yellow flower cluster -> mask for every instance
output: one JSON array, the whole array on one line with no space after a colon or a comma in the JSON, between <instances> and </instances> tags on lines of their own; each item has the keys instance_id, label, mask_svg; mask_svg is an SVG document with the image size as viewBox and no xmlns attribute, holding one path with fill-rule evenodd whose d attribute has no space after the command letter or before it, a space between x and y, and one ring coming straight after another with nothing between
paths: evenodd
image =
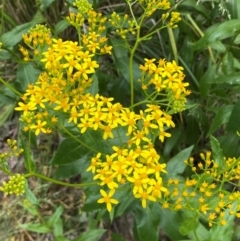
<instances>
[{"instance_id":1,"label":"yellow flower cluster","mask_svg":"<svg viewBox=\"0 0 240 241\"><path fill-rule=\"evenodd\" d=\"M76 13L71 12L69 16L65 18L67 21L76 28L80 36L81 45L85 51L86 50L87 50L95 54L98 50L101 54L107 54L105 53L111 54L111 52L112 46L108 46L106 43L108 39L106 37L104 33L106 29L106 25L105 24L107 20L107 18L102 16L103 15L92 10L91 10L86 13L86 16L80 13L74 14ZM87 20L88 24L88 26L84 25L84 20ZM82 31L83 32L79 32L79 27Z\"/></svg>"},{"instance_id":2,"label":"yellow flower cluster","mask_svg":"<svg viewBox=\"0 0 240 241\"><path fill-rule=\"evenodd\" d=\"M7 142L8 148L9 150L7 152L3 153L0 154L0 159L6 160L8 158L14 156L18 157L21 153L23 153L24 150L21 147L20 150L17 146L17 142L16 140L12 140L8 139Z\"/></svg>"},{"instance_id":3,"label":"yellow flower cluster","mask_svg":"<svg viewBox=\"0 0 240 241\"><path fill-rule=\"evenodd\" d=\"M217 223L223 226L227 224L227 216L231 215L240 218L240 192L235 188L230 192L221 189L223 184L235 180L239 180L239 167L238 160L230 158L226 160L226 167L219 168L219 165L213 160L211 160L211 152L207 152L205 156L202 152L200 156L205 163L198 163L199 170L203 173L197 173L194 164L194 158L185 161L185 164L189 165L195 173L192 179L187 179L183 183L176 179L168 179L168 191L165 193L163 207L173 209L171 210L189 209L196 210L201 217L208 221L210 227L215 223Z\"/></svg>"},{"instance_id":4,"label":"yellow flower cluster","mask_svg":"<svg viewBox=\"0 0 240 241\"><path fill-rule=\"evenodd\" d=\"M81 46L77 42L69 41L65 41L53 38L47 43L48 47L47 51L40 47L40 60L44 65L46 71L40 74L35 84L29 84L25 94L22 97L22 101L17 104L20 105L14 109L18 111L23 111L23 116L19 119L26 124L24 128L25 131L34 130L36 135L40 133L51 133L55 125L58 121L57 113L68 112L70 120L74 120L76 124L76 112L81 106L81 99L87 88L91 85L92 81L91 76L99 66L96 60L93 60L98 51L102 54L111 53L111 46L106 45L107 38L102 33L104 30L103 24L107 18L101 18L101 14L90 10L87 14L89 23L89 27L86 33L81 35ZM29 34L22 37L33 39L33 35L39 37L33 29ZM42 30L43 36L48 36L49 30ZM29 56L27 49L25 56ZM34 29L40 29L39 25Z\"/></svg>"},{"instance_id":5,"label":"yellow flower cluster","mask_svg":"<svg viewBox=\"0 0 240 241\"><path fill-rule=\"evenodd\" d=\"M147 205L147 201L155 202L162 197L162 193L167 191L162 182L161 173L166 173L166 164L160 164L159 161L160 157L157 153L149 139L147 137L143 137L141 142L145 142L145 145L140 145L140 139L135 139L136 135L123 147L113 146L114 153L101 158L101 152L91 159L91 164L87 171L91 171L94 175L94 180L99 180L101 186L107 186L110 191L109 195L112 196L117 189L124 185L128 182L132 188L133 196L140 199L144 209ZM104 196L98 202L102 203L106 202L108 211L111 211L112 207L112 203L117 205L118 201L115 199L111 199L105 200L106 193L102 188L100 193Z\"/></svg>"},{"instance_id":6,"label":"yellow flower cluster","mask_svg":"<svg viewBox=\"0 0 240 241\"><path fill-rule=\"evenodd\" d=\"M25 179L23 175L19 174L15 174L17 175L10 176L9 181L7 182L3 182L3 184L1 188L0 186L0 191L4 192L5 195L12 194L16 194L18 196L24 193L25 191L24 187L25 183Z\"/></svg>"},{"instance_id":7,"label":"yellow flower cluster","mask_svg":"<svg viewBox=\"0 0 240 241\"><path fill-rule=\"evenodd\" d=\"M72 80L70 80L73 84L77 79L80 81L83 79L88 80L88 74L91 74L95 72L95 69L99 67L96 61L91 60L95 56L88 51L83 51L81 46L79 46L77 42L67 41L62 41L62 39L52 39L53 43L43 55L44 56L41 60L41 62L45 63L45 67L49 74L54 76L58 76L61 72L61 74L66 73L70 77L71 75Z\"/></svg>"},{"instance_id":8,"label":"yellow flower cluster","mask_svg":"<svg viewBox=\"0 0 240 241\"><path fill-rule=\"evenodd\" d=\"M113 103L113 98L104 97L99 95L84 94L86 82L90 84L88 76L78 76L78 78L66 79L60 73L58 77L52 77L45 72L39 76L39 78L35 85L29 85L27 90L23 97L26 103L20 102L16 110L23 111L22 119L26 124L23 130L34 130L36 135L40 133L50 133L53 127L58 121L57 116L61 113L65 113L69 123L73 123L78 128L80 133L84 133L89 129L102 132L103 139L118 137L118 131L121 127L128 139L121 147L113 146L113 153L102 157L100 162L101 152L92 158L91 164L88 170L96 174L93 179L98 179L101 185L106 185L110 190L109 195L102 189L101 193L104 197L98 201L103 203L103 199L110 200L107 204L108 210L111 210L111 203L117 203L115 199L111 198L117 188L127 181L132 187L134 197L141 199L142 205L145 209L148 200L153 201L157 201L167 189L162 184L161 172L165 172L165 164L159 164L160 157L155 150L151 140L153 136L157 135L162 143L166 137L172 136L165 129L175 126L171 115L160 109L160 106L155 104L146 104L146 108L136 113L128 108L123 108L120 103ZM181 68L171 63L166 63L166 70L158 75L166 73L174 66L177 73L181 72ZM60 59L57 51L48 56L54 56L54 60ZM53 61L46 64L46 68L51 72ZM71 68L68 66L59 67L60 63L57 69L61 73L66 68ZM73 77L78 72L78 68L71 71ZM66 43L60 42L63 50ZM66 46L72 46L77 47L77 45L69 45L69 41ZM175 86L174 80L169 86ZM58 42L53 41L56 45L58 51ZM164 82L168 87L168 81ZM84 62L84 57L80 60ZM76 67L78 63L73 66Z\"/></svg>"},{"instance_id":9,"label":"yellow flower cluster","mask_svg":"<svg viewBox=\"0 0 240 241\"><path fill-rule=\"evenodd\" d=\"M199 162L198 165L199 170L205 171L204 172L204 173L212 177L215 181L220 182L224 179L226 181L240 180L240 168L239 159L234 158L236 157L230 158L224 158L224 162L220 169L219 164L215 161L211 159L211 152L207 152L205 156L202 152L200 156L203 161L204 162ZM193 159L190 159L186 164L190 165L192 170L192 171L196 172L197 168L193 165Z\"/></svg>"},{"instance_id":10,"label":"yellow flower cluster","mask_svg":"<svg viewBox=\"0 0 240 241\"><path fill-rule=\"evenodd\" d=\"M15 110L24 112L19 120L25 123L24 131L33 130L37 136L41 133L47 134L52 132L53 128L62 126L67 118L68 125L79 130L79 133L84 133L90 130L99 131L102 135L103 140L118 138L121 143L121 146L113 146L111 153L98 153L92 158L88 171L92 171L95 180L98 180L100 185L110 190L109 193L101 189L102 198L98 199L98 203L106 203L109 212L112 208L112 204L118 204L117 200L113 198L115 191L123 185L127 184L132 190L134 197L141 200L142 206L146 207L148 201L156 202L162 198L162 193L169 194L163 184L161 174L166 172L166 165L159 162L160 157L155 149L152 141L157 136L162 143L166 137L172 136L166 130L175 126L169 111L173 108L175 112L183 110L189 91L185 88L189 83L183 83L184 75L181 68L174 62L168 62L160 59L156 65L155 59L145 59L145 64L140 66L142 73L142 87L146 94L152 87L154 91L145 101L146 106L137 112L130 108L124 107L119 103L114 103L114 99L102 96L98 94L91 95L88 90L94 79L95 70L99 67L98 63L95 59L98 53L111 53L111 46L106 45L107 39L104 34L106 18L92 10L86 11L85 7L84 13L72 13L66 18L69 23L76 27L79 37L79 43L71 41L65 41L61 39L49 38L50 34L48 30L42 30L40 35L33 31L23 36L26 44L39 52L38 56L45 69L34 84L29 84L27 89ZM168 106L165 111L158 105L162 100L156 99L161 96L159 92L167 98ZM157 8L168 9L168 1L156 1ZM128 21L127 15L122 18L133 32L135 27L134 21ZM28 54L22 49L23 55L29 59ZM150 9L150 1L144 1ZM77 1L79 7L83 2ZM117 21L119 17L115 16Z\"/></svg>"},{"instance_id":11,"label":"yellow flower cluster","mask_svg":"<svg viewBox=\"0 0 240 241\"><path fill-rule=\"evenodd\" d=\"M136 28L136 24L135 20L130 20L128 15L126 13L123 17L118 14L115 12L114 11L111 15L111 17L109 20L110 24L116 28L116 33L120 35L124 40L129 32L130 33L134 35L135 33Z\"/></svg>"},{"instance_id":12,"label":"yellow flower cluster","mask_svg":"<svg viewBox=\"0 0 240 241\"><path fill-rule=\"evenodd\" d=\"M73 6L76 6L78 9L80 13L86 13L90 10L92 9L92 5L86 0L76 0L73 2Z\"/></svg>"},{"instance_id":13,"label":"yellow flower cluster","mask_svg":"<svg viewBox=\"0 0 240 241\"><path fill-rule=\"evenodd\" d=\"M139 0L139 2L144 10L144 14L148 15L146 16L151 16L157 9L166 10L170 9L170 7L171 5L169 0Z\"/></svg>"},{"instance_id":14,"label":"yellow flower cluster","mask_svg":"<svg viewBox=\"0 0 240 241\"><path fill-rule=\"evenodd\" d=\"M31 58L35 58L42 57L38 55L45 49L43 48L47 45L51 45L52 41L51 38L51 34L50 29L43 25L38 24L33 28L31 28L27 34L23 34L22 37L24 41L25 44L32 50L33 50L33 54L31 57L31 52L22 46L21 45L19 49L22 54L23 54L25 62L26 61L30 61Z\"/></svg>"},{"instance_id":15,"label":"yellow flower cluster","mask_svg":"<svg viewBox=\"0 0 240 241\"><path fill-rule=\"evenodd\" d=\"M175 113L184 110L186 102L186 98L191 92L185 88L190 84L183 81L185 76L182 72L183 68L177 65L175 61L167 62L163 59L159 59L158 63L155 63L156 59L148 59L144 58L145 62L144 65L140 65L140 69L142 70L143 74L141 80L142 88L144 91L147 90L153 86L156 93L152 94L154 100L160 91L161 95L165 92L169 104Z\"/></svg>"}]
</instances>

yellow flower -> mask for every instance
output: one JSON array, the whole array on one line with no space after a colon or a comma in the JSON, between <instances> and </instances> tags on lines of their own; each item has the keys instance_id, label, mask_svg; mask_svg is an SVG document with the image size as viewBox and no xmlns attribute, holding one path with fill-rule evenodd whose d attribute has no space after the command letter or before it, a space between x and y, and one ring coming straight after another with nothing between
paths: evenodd
<instances>
[{"instance_id":1,"label":"yellow flower","mask_svg":"<svg viewBox=\"0 0 240 241\"><path fill-rule=\"evenodd\" d=\"M97 202L100 203L106 203L107 207L107 209L110 213L112 209L112 204L117 204L119 203L116 199L110 198L114 195L115 191L114 189L110 190L109 194L108 194L102 189L101 188L100 192L103 197L98 200Z\"/></svg>"},{"instance_id":2,"label":"yellow flower","mask_svg":"<svg viewBox=\"0 0 240 241\"><path fill-rule=\"evenodd\" d=\"M141 198L142 200L142 207L145 208L146 208L147 200L149 200L155 202L156 202L156 198L149 194L152 192L152 187L150 187L146 190L141 190L137 193L135 195L136 198Z\"/></svg>"},{"instance_id":3,"label":"yellow flower","mask_svg":"<svg viewBox=\"0 0 240 241\"><path fill-rule=\"evenodd\" d=\"M161 131L159 137L159 138L161 141L162 142L163 142L165 137L171 137L171 134L164 131Z\"/></svg>"},{"instance_id":4,"label":"yellow flower","mask_svg":"<svg viewBox=\"0 0 240 241\"><path fill-rule=\"evenodd\" d=\"M200 209L205 215L206 213L209 208L208 209L208 204L204 204L200 206Z\"/></svg>"},{"instance_id":5,"label":"yellow flower","mask_svg":"<svg viewBox=\"0 0 240 241\"><path fill-rule=\"evenodd\" d=\"M18 104L19 106L14 109L18 111L23 111L23 115L27 115L28 111L37 109L37 108L33 103L29 103L25 104L23 102L19 102Z\"/></svg>"},{"instance_id":6,"label":"yellow flower","mask_svg":"<svg viewBox=\"0 0 240 241\"><path fill-rule=\"evenodd\" d=\"M43 127L48 123L45 121L41 122L41 120L38 120L36 125L34 125L30 126L30 129L36 129L35 134L38 135L39 135L40 132L47 133L47 130Z\"/></svg>"}]
</instances>

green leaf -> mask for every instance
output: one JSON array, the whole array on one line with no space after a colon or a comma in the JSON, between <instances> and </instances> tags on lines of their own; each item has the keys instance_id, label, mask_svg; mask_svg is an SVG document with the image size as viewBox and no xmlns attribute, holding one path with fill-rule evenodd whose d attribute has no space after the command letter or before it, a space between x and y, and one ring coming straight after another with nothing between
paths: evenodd
<instances>
[{"instance_id":1,"label":"green leaf","mask_svg":"<svg viewBox=\"0 0 240 241\"><path fill-rule=\"evenodd\" d=\"M83 207L82 208L83 211L90 212L101 209L105 210L106 213L106 206L103 204L98 203L97 200L101 197L100 192L100 188L102 188L98 185L95 185L84 189L84 192L87 198L85 202ZM84 180L83 183L86 183Z\"/></svg>"},{"instance_id":2,"label":"green leaf","mask_svg":"<svg viewBox=\"0 0 240 241\"><path fill-rule=\"evenodd\" d=\"M215 42L208 43L210 44L208 46L220 53L225 53L226 52L226 48L224 44L223 43L219 41L215 41Z\"/></svg>"},{"instance_id":3,"label":"green leaf","mask_svg":"<svg viewBox=\"0 0 240 241\"><path fill-rule=\"evenodd\" d=\"M132 191L129 187L128 189L126 184L126 188L125 186L120 190L119 190L114 194L114 198L118 199L116 200L121 200L121 201L115 208L115 217L119 217L123 215L126 210L129 209L136 200L137 199L133 197Z\"/></svg>"},{"instance_id":4,"label":"green leaf","mask_svg":"<svg viewBox=\"0 0 240 241\"><path fill-rule=\"evenodd\" d=\"M123 58L118 58L115 64L117 69L118 69L124 78L130 83L130 71L129 67L130 61L129 57L121 57ZM138 65L134 60L133 62L133 67L131 70L133 73L134 89L140 91L142 91L141 85L139 81L138 81L141 77L141 72Z\"/></svg>"},{"instance_id":5,"label":"green leaf","mask_svg":"<svg viewBox=\"0 0 240 241\"><path fill-rule=\"evenodd\" d=\"M51 231L48 227L42 224L38 223L36 224L28 223L26 224L20 224L19 227L23 229L27 229L26 230L38 233L50 233Z\"/></svg>"},{"instance_id":6,"label":"green leaf","mask_svg":"<svg viewBox=\"0 0 240 241\"><path fill-rule=\"evenodd\" d=\"M27 200L28 201L24 201L22 204L24 208L25 209L30 213L35 216L39 216L39 214L38 207Z\"/></svg>"},{"instance_id":7,"label":"green leaf","mask_svg":"<svg viewBox=\"0 0 240 241\"><path fill-rule=\"evenodd\" d=\"M181 137L185 136L185 141L187 145L194 145L198 143L199 137L200 135L199 124L201 124L196 118L195 116L189 115L186 119L186 124L185 129L183 129L181 133Z\"/></svg>"},{"instance_id":8,"label":"green leaf","mask_svg":"<svg viewBox=\"0 0 240 241\"><path fill-rule=\"evenodd\" d=\"M22 34L26 33L29 29L35 25L36 24L34 24L30 22L29 23L21 24L23 25L18 25L18 26L14 28L10 31L2 35L1 40L1 41L5 47L12 47L14 46L22 40Z\"/></svg>"},{"instance_id":9,"label":"green leaf","mask_svg":"<svg viewBox=\"0 0 240 241\"><path fill-rule=\"evenodd\" d=\"M199 89L200 87L200 94L201 100L204 100L206 97L210 89L211 81L212 80L214 79L217 71L217 65L211 65L213 66L209 66L208 70L204 73L199 82L200 84Z\"/></svg>"},{"instance_id":10,"label":"green leaf","mask_svg":"<svg viewBox=\"0 0 240 241\"><path fill-rule=\"evenodd\" d=\"M225 134L225 135L220 138L219 139L220 144L223 149L223 155L227 157L240 156L240 149L235 147L240 146L240 139L238 135L237 137L235 130L234 132L230 132Z\"/></svg>"},{"instance_id":11,"label":"green leaf","mask_svg":"<svg viewBox=\"0 0 240 241\"><path fill-rule=\"evenodd\" d=\"M217 113L213 120L209 130L207 134L207 137L212 134L222 125L227 123L229 119L233 109L233 105L228 105L217 109L216 112Z\"/></svg>"},{"instance_id":12,"label":"green leaf","mask_svg":"<svg viewBox=\"0 0 240 241\"><path fill-rule=\"evenodd\" d=\"M184 11L186 9L192 11L190 12L194 12L194 10L200 13L204 16L209 19L209 14L207 9L206 9L204 5L200 0L197 5L195 0L186 0L184 1L179 4L179 8L181 11L184 7Z\"/></svg>"},{"instance_id":13,"label":"green leaf","mask_svg":"<svg viewBox=\"0 0 240 241\"><path fill-rule=\"evenodd\" d=\"M185 163L184 165L184 160L187 160L190 156L191 152L193 148L193 146L191 146L187 148L178 153L177 155L172 158L167 162L167 166L166 169L168 173L168 175L173 176L183 173L186 167Z\"/></svg>"},{"instance_id":14,"label":"green leaf","mask_svg":"<svg viewBox=\"0 0 240 241\"><path fill-rule=\"evenodd\" d=\"M120 58L127 57L128 53L128 48L127 50L126 42L122 39L118 39L110 38L111 45L113 46L113 56L115 60L115 61Z\"/></svg>"},{"instance_id":15,"label":"green leaf","mask_svg":"<svg viewBox=\"0 0 240 241\"><path fill-rule=\"evenodd\" d=\"M231 117L230 115L229 121L226 127L227 131L238 131L240 128L240 114L239 116L240 110L240 99L235 105L232 110ZM240 78L239 79L240 81Z\"/></svg>"},{"instance_id":16,"label":"green leaf","mask_svg":"<svg viewBox=\"0 0 240 241\"><path fill-rule=\"evenodd\" d=\"M175 147L179 140L182 134L183 128L179 127L180 128L176 128L171 131L171 137L166 139L164 147L163 154L164 158L168 157L170 154L173 148Z\"/></svg>"},{"instance_id":17,"label":"green leaf","mask_svg":"<svg viewBox=\"0 0 240 241\"><path fill-rule=\"evenodd\" d=\"M5 47L12 47L14 46L22 40L22 34L27 33L30 28L35 27L36 24L40 23L45 22L45 19L40 12L37 12L32 21L21 25L19 25L14 28L10 31L6 33L1 36L1 41Z\"/></svg>"},{"instance_id":18,"label":"green leaf","mask_svg":"<svg viewBox=\"0 0 240 241\"><path fill-rule=\"evenodd\" d=\"M143 209L142 206L138 206L136 210L135 217L137 228L138 234L141 241L151 240L152 241L156 241L158 240L159 232L159 226L161 217L160 208L158 203L154 203L150 209Z\"/></svg>"},{"instance_id":19,"label":"green leaf","mask_svg":"<svg viewBox=\"0 0 240 241\"><path fill-rule=\"evenodd\" d=\"M0 54L0 61L7 60L11 58L13 56L9 53L10 52L4 49L1 49Z\"/></svg>"},{"instance_id":20,"label":"green leaf","mask_svg":"<svg viewBox=\"0 0 240 241\"><path fill-rule=\"evenodd\" d=\"M70 137L65 139L60 143L60 145L51 162L54 165L63 165L68 164L72 162L83 160L85 160L86 156L87 155L91 152L90 150L83 146L78 142Z\"/></svg>"},{"instance_id":21,"label":"green leaf","mask_svg":"<svg viewBox=\"0 0 240 241\"><path fill-rule=\"evenodd\" d=\"M59 219L64 210L62 206L59 206L51 216L48 220L47 223L48 226L51 227L55 225Z\"/></svg>"},{"instance_id":22,"label":"green leaf","mask_svg":"<svg viewBox=\"0 0 240 241\"><path fill-rule=\"evenodd\" d=\"M233 54L230 52L228 52L224 55L221 66L222 71L225 75L229 75L233 73L234 71L234 61Z\"/></svg>"},{"instance_id":23,"label":"green leaf","mask_svg":"<svg viewBox=\"0 0 240 241\"><path fill-rule=\"evenodd\" d=\"M228 1L225 3L227 7L227 9L228 9L232 19L240 19L240 0L231 0L233 1Z\"/></svg>"},{"instance_id":24,"label":"green leaf","mask_svg":"<svg viewBox=\"0 0 240 241\"><path fill-rule=\"evenodd\" d=\"M26 63L28 64L23 64L19 65L18 69L17 70L17 77L16 82L21 86L21 90L24 91L27 89L28 84L35 83L38 77L41 72L41 71L33 67L34 66L30 63Z\"/></svg>"},{"instance_id":25,"label":"green leaf","mask_svg":"<svg viewBox=\"0 0 240 241\"><path fill-rule=\"evenodd\" d=\"M58 220L56 220L55 224L53 226L53 231L54 237L61 237L63 234L63 222L61 218L59 216Z\"/></svg>"},{"instance_id":26,"label":"green leaf","mask_svg":"<svg viewBox=\"0 0 240 241\"><path fill-rule=\"evenodd\" d=\"M79 159L78 160L65 165L59 165L56 171L55 176L57 179L64 179L69 178L75 176L81 172L82 170L81 166L83 162L87 162L89 158L88 155L85 155L85 156Z\"/></svg>"},{"instance_id":27,"label":"green leaf","mask_svg":"<svg viewBox=\"0 0 240 241\"><path fill-rule=\"evenodd\" d=\"M240 21L236 19L232 19L224 22L218 25L213 25L206 30L205 34L200 40L196 42L194 46L194 50L199 50L205 48L210 44L208 43L214 42L218 40L222 40L233 36L240 30Z\"/></svg>"},{"instance_id":28,"label":"green leaf","mask_svg":"<svg viewBox=\"0 0 240 241\"><path fill-rule=\"evenodd\" d=\"M198 216L194 215L193 217L189 217L185 218L184 219L180 226L179 231L183 236L187 235L188 234L192 231L197 229L199 223L198 218Z\"/></svg>"},{"instance_id":29,"label":"green leaf","mask_svg":"<svg viewBox=\"0 0 240 241\"><path fill-rule=\"evenodd\" d=\"M93 82L89 88L88 88L86 92L89 93L94 96L99 92L98 83L98 78L96 74L95 74L91 77L93 80Z\"/></svg>"},{"instance_id":30,"label":"green leaf","mask_svg":"<svg viewBox=\"0 0 240 241\"><path fill-rule=\"evenodd\" d=\"M179 232L179 228L181 224L183 221L179 213L180 212L174 212L170 210L160 208L159 211L160 209L160 226L163 230L166 235L173 241L177 241L182 239L185 237Z\"/></svg>"},{"instance_id":31,"label":"green leaf","mask_svg":"<svg viewBox=\"0 0 240 241\"><path fill-rule=\"evenodd\" d=\"M198 240L207 241L212 241L209 239L210 235L209 232L199 221L198 226L195 232L195 234L193 231L188 234L188 235L190 238L190 240L195 241L200 241ZM199 238L197 239L196 240L196 235ZM211 240L214 241L215 241L215 239Z\"/></svg>"},{"instance_id":32,"label":"green leaf","mask_svg":"<svg viewBox=\"0 0 240 241\"><path fill-rule=\"evenodd\" d=\"M47 9L45 8L47 8L56 0L43 0L41 1L40 10L42 10L43 11Z\"/></svg>"},{"instance_id":33,"label":"green leaf","mask_svg":"<svg viewBox=\"0 0 240 241\"><path fill-rule=\"evenodd\" d=\"M60 21L56 24L55 29L55 34L58 35L62 32L69 26L70 26L70 23L66 20L65 19Z\"/></svg>"},{"instance_id":34,"label":"green leaf","mask_svg":"<svg viewBox=\"0 0 240 241\"><path fill-rule=\"evenodd\" d=\"M214 160L218 165L220 170L223 170L224 169L226 164L223 157L223 152L218 141L215 137L211 136L210 137L210 143L212 151L213 158Z\"/></svg>"},{"instance_id":35,"label":"green leaf","mask_svg":"<svg viewBox=\"0 0 240 241\"><path fill-rule=\"evenodd\" d=\"M239 85L240 83L240 74L239 72L235 72L233 73L232 73L228 75L223 75L217 78L213 78L209 80L209 83L213 83L220 84L226 83L231 85L235 84Z\"/></svg>"},{"instance_id":36,"label":"green leaf","mask_svg":"<svg viewBox=\"0 0 240 241\"><path fill-rule=\"evenodd\" d=\"M94 229L96 230L91 230L87 231L82 234L77 238L73 241L98 241L100 238L106 231L105 229Z\"/></svg>"},{"instance_id":37,"label":"green leaf","mask_svg":"<svg viewBox=\"0 0 240 241\"><path fill-rule=\"evenodd\" d=\"M13 112L15 105L10 104L8 105L4 105L4 106L0 108L1 112L0 110L0 127L4 124L9 117L12 112Z\"/></svg>"},{"instance_id":38,"label":"green leaf","mask_svg":"<svg viewBox=\"0 0 240 241\"><path fill-rule=\"evenodd\" d=\"M30 189L26 180L25 185L25 196L28 201L35 205L39 205L39 201L38 200L34 194Z\"/></svg>"}]
</instances>

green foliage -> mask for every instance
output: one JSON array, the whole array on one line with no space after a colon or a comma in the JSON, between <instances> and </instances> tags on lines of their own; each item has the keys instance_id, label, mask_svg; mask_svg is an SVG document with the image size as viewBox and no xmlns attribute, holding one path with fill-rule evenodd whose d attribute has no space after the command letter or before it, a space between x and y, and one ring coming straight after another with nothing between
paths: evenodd
<instances>
[{"instance_id":1,"label":"green foliage","mask_svg":"<svg viewBox=\"0 0 240 241\"><path fill-rule=\"evenodd\" d=\"M193 148L193 146L191 146L187 148L178 153L178 154L169 160L167 164L167 169L166 169L169 175L169 176L173 177L183 173L186 166L184 163L184 161L188 159L190 156L191 152Z\"/></svg>"}]
</instances>

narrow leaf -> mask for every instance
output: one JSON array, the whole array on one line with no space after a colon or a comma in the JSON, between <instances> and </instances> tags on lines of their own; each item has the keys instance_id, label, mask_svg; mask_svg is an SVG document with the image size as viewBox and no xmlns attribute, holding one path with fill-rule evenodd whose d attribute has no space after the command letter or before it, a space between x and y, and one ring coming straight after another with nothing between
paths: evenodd
<instances>
[{"instance_id":1,"label":"narrow leaf","mask_svg":"<svg viewBox=\"0 0 240 241\"><path fill-rule=\"evenodd\" d=\"M233 105L226 105L228 106L224 106L218 109L217 108L216 115L213 120L209 130L207 134L207 136L211 135L213 133L222 125L227 123L229 119L233 109Z\"/></svg>"},{"instance_id":2,"label":"narrow leaf","mask_svg":"<svg viewBox=\"0 0 240 241\"><path fill-rule=\"evenodd\" d=\"M218 164L220 170L224 169L224 168L226 164L223 157L223 152L218 141L215 137L211 136L210 137L210 143L212 151L214 161Z\"/></svg>"},{"instance_id":3,"label":"narrow leaf","mask_svg":"<svg viewBox=\"0 0 240 241\"><path fill-rule=\"evenodd\" d=\"M35 205L39 205L39 201L38 200L34 194L30 189L26 180L25 185L25 196L28 201Z\"/></svg>"},{"instance_id":4,"label":"narrow leaf","mask_svg":"<svg viewBox=\"0 0 240 241\"><path fill-rule=\"evenodd\" d=\"M76 239L73 241L98 241L100 238L106 231L105 229L96 229L94 230L90 230L85 232Z\"/></svg>"},{"instance_id":5,"label":"narrow leaf","mask_svg":"<svg viewBox=\"0 0 240 241\"><path fill-rule=\"evenodd\" d=\"M19 228L25 229L29 231L35 232L38 233L48 233L52 231L46 226L42 224L39 223L35 224L29 223L27 224L22 224L18 225L21 227Z\"/></svg>"},{"instance_id":6,"label":"narrow leaf","mask_svg":"<svg viewBox=\"0 0 240 241\"><path fill-rule=\"evenodd\" d=\"M49 227L51 227L56 224L60 217L63 212L63 210L64 210L62 206L59 206L51 216L48 220L47 223Z\"/></svg>"}]
</instances>

